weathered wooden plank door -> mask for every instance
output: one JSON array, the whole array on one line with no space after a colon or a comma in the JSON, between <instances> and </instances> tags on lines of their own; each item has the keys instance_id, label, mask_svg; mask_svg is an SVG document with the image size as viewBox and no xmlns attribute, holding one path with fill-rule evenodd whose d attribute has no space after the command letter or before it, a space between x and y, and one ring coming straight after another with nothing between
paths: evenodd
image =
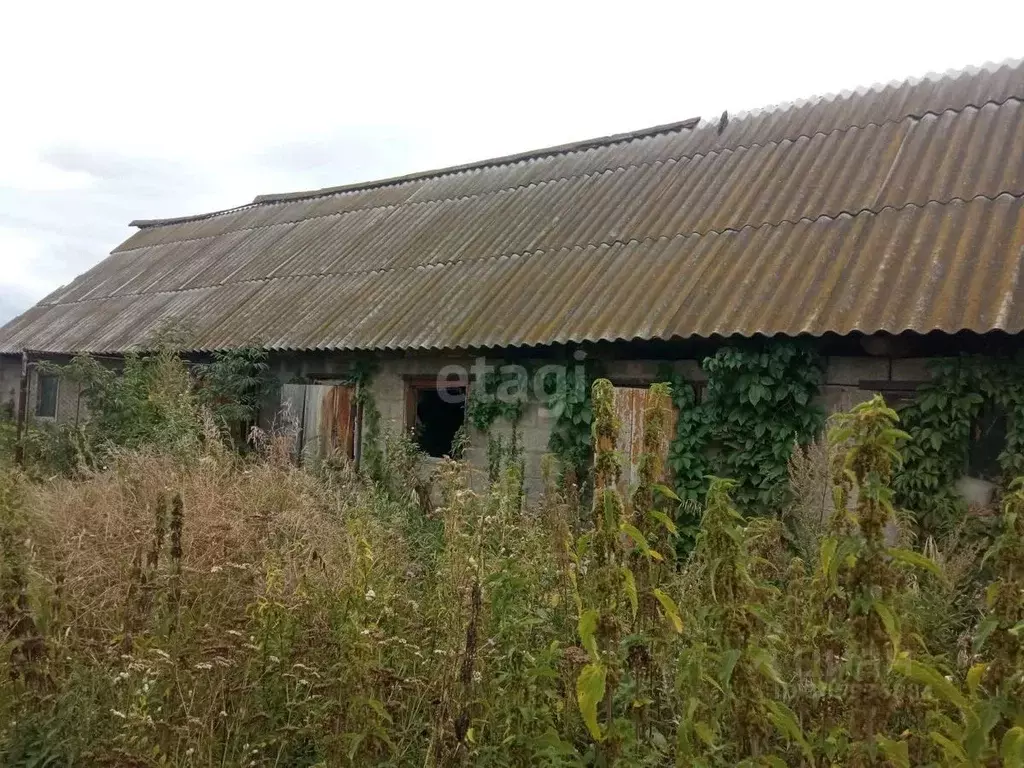
<instances>
[{"instance_id":1,"label":"weathered wooden plank door","mask_svg":"<svg viewBox=\"0 0 1024 768\"><path fill-rule=\"evenodd\" d=\"M614 408L620 422L620 427L617 448L622 457L622 474L620 480L620 491L627 497L638 481L638 461L643 451L644 435L644 415L651 402L650 389L641 387L614 387ZM667 447L673 433L678 416L674 408L669 406L665 435L659 451L663 459L667 458ZM671 474L667 467L662 481L669 481Z\"/></svg>"},{"instance_id":2,"label":"weathered wooden plank door","mask_svg":"<svg viewBox=\"0 0 1024 768\"><path fill-rule=\"evenodd\" d=\"M339 453L350 459L354 458L355 422L354 388L345 385L323 384L289 384L283 386L281 391L282 409L290 420L297 426L294 452L300 460L316 459Z\"/></svg>"}]
</instances>

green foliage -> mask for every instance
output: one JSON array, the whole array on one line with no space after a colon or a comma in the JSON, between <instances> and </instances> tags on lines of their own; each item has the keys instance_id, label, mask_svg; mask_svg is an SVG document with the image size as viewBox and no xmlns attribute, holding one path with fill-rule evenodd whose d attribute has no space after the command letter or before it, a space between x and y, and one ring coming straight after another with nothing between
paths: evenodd
<instances>
[{"instance_id":1,"label":"green foliage","mask_svg":"<svg viewBox=\"0 0 1024 768\"><path fill-rule=\"evenodd\" d=\"M823 410L815 403L822 379L823 361L809 348L789 341L742 347L724 347L702 363L708 378L705 399L698 404L693 386L677 374L671 374L674 404L679 414L675 436L670 445L668 462L675 479L675 491L681 498L698 499L706 493L708 474L736 479L737 484L732 493L741 510L758 514L778 511L786 501L787 464L794 445L808 443L820 430L824 422ZM692 526L692 519L682 523Z\"/></svg>"},{"instance_id":2,"label":"green foliage","mask_svg":"<svg viewBox=\"0 0 1024 768\"><path fill-rule=\"evenodd\" d=\"M425 507L417 489L422 473L408 440L390 442L383 456L386 483L295 468L269 451L242 464L202 439L187 458L151 442L109 453L109 468L39 483L0 469L0 762L4 765L350 765L746 766L1017 765L1024 747L1021 643L1024 624L1024 490L1007 496L1002 536L986 559L993 586L971 585L948 593L931 587L950 580L950 558L884 541L901 436L893 412L875 400L838 419L832 438L834 510L825 535L808 536L793 559L778 520L744 516L732 497L740 483L711 477L690 559L674 562L676 493L660 484L669 390L658 384L648 398L637 488L622 496L612 385L601 379L591 389L595 484L589 520L581 529L560 492L524 503L521 462L501 458L486 491L471 491L467 466L447 460L438 468L438 498ZM923 614L957 611L954 601L975 603L974 654L954 632L918 638Z\"/></svg>"},{"instance_id":3,"label":"green foliage","mask_svg":"<svg viewBox=\"0 0 1024 768\"><path fill-rule=\"evenodd\" d=\"M551 411L554 421L549 439L548 448L559 460L563 478L585 490L588 485L589 468L593 448L591 427L594 416L594 408L591 398L591 386L596 376L596 364L588 360L585 364L566 364L565 388L554 388L544 393L546 398L545 406Z\"/></svg>"},{"instance_id":4,"label":"green foliage","mask_svg":"<svg viewBox=\"0 0 1024 768\"><path fill-rule=\"evenodd\" d=\"M381 415L373 396L372 383L378 365L372 360L361 360L354 363L346 383L355 388L355 401L362 418L361 424L360 469L370 477L379 479L384 473L384 455L382 450Z\"/></svg>"},{"instance_id":5,"label":"green foliage","mask_svg":"<svg viewBox=\"0 0 1024 768\"><path fill-rule=\"evenodd\" d=\"M708 377L706 404L714 449L712 471L717 475L736 479L735 499L743 510L760 513L779 510L785 499L787 464L794 445L806 443L820 431L824 421L823 411L814 402L822 380L822 361L812 349L790 342L778 342L761 349L723 348L703 363Z\"/></svg>"},{"instance_id":6,"label":"green foliage","mask_svg":"<svg viewBox=\"0 0 1024 768\"><path fill-rule=\"evenodd\" d=\"M521 381L517 373L523 369L518 366L507 366L501 361L492 361L482 380L472 382L466 407L466 418L477 430L486 434L498 419L503 419L512 424L517 423L522 415L525 401L530 393L530 381Z\"/></svg>"},{"instance_id":7,"label":"green foliage","mask_svg":"<svg viewBox=\"0 0 1024 768\"><path fill-rule=\"evenodd\" d=\"M240 432L247 425L257 421L261 408L279 389L279 382L270 370L266 350L254 347L243 347L215 353L211 362L197 366L196 372L198 381L197 398L199 403L209 409L218 424L222 425L237 443L244 443L246 435Z\"/></svg>"},{"instance_id":8,"label":"green foliage","mask_svg":"<svg viewBox=\"0 0 1024 768\"><path fill-rule=\"evenodd\" d=\"M51 367L62 377L81 386L81 396L89 414L82 431L90 448L90 454L102 462L112 449L134 449L144 446L158 446L184 456L194 453L202 437L202 423L192 377L186 364L172 347L164 347L151 354L126 356L120 373L88 356L77 357L68 365Z\"/></svg>"},{"instance_id":9,"label":"green foliage","mask_svg":"<svg viewBox=\"0 0 1024 768\"><path fill-rule=\"evenodd\" d=\"M895 480L898 503L915 513L920 531L925 535L949 532L963 517L967 506L952 486L966 472L973 425L986 406L999 408L1007 415L1007 441L999 456L1003 485L1024 472L1024 363L1019 359L980 357L964 357L931 361L931 380L920 387L914 400L900 409L901 420L910 437L902 447L904 467Z\"/></svg>"}]
</instances>

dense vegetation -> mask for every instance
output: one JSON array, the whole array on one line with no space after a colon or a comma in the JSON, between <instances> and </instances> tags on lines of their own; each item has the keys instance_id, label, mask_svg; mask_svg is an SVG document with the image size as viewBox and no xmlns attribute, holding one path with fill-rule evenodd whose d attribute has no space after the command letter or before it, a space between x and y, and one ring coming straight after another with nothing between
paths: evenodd
<instances>
[{"instance_id":1,"label":"dense vegetation","mask_svg":"<svg viewBox=\"0 0 1024 768\"><path fill-rule=\"evenodd\" d=\"M909 526L898 524L899 542L886 538L894 520L894 472L905 452L896 414L877 399L833 420L827 437L791 457L783 516L742 517L732 497L743 490L728 479L709 478L703 499L683 502L662 481L670 387L656 384L650 399L638 485L622 494L610 385L598 379L591 391L594 488L588 506L558 485L555 467L542 497L524 501L519 460L506 454L484 479L459 462L445 462L433 477L435 503L424 510L419 457L406 441L390 437L371 477L357 477L341 462L297 469L290 460L287 435L256 435L256 451L240 458L177 358L169 354L145 364L101 411L109 432L82 430L63 473L46 470L47 454L37 451L25 471L0 468L0 757L2 765L219 766L409 765L1024 766L1024 486L1007 489L991 537L964 524L944 539L914 540ZM677 519L699 519L693 552L677 557ZM143 409L145 418L118 419L125 409Z\"/></svg>"}]
</instances>

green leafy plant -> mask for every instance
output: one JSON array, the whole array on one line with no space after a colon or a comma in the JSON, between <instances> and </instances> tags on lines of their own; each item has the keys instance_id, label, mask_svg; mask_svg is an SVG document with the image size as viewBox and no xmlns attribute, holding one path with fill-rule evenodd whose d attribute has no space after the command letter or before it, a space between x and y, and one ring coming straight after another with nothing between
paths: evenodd
<instances>
[{"instance_id":1,"label":"green leafy plant","mask_svg":"<svg viewBox=\"0 0 1024 768\"><path fill-rule=\"evenodd\" d=\"M245 427L256 422L262 409L279 390L279 380L271 373L266 350L255 347L242 347L213 353L213 361L196 366L197 386L196 393L198 402L209 409L216 421L223 426L237 446L244 444L246 439Z\"/></svg>"}]
</instances>

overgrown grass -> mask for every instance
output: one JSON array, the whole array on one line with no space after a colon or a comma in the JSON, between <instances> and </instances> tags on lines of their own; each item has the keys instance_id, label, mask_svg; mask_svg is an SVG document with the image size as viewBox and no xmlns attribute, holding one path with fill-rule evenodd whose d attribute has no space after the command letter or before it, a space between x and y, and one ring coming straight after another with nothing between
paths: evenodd
<instances>
[{"instance_id":1,"label":"overgrown grass","mask_svg":"<svg viewBox=\"0 0 1024 768\"><path fill-rule=\"evenodd\" d=\"M551 482L542 498L524 504L518 462L499 468L488 492L473 492L464 465L448 461L434 475L434 504L425 503L421 468L407 445L391 444L377 483L357 477L341 464L297 470L273 439L244 462L209 439L195 441L190 455L145 447L110 453L104 469L81 468L74 479L34 478L0 469L0 763L6 766L665 765L1021 765L1024 758L1021 628L1024 495L1008 495L1005 531L987 564L980 544L952 541L896 549L881 541L878 527L893 515L886 476L894 427L891 414L877 402L851 413L829 449L792 467L795 524L742 518L731 503L728 481L712 481L693 556L674 562L672 493L658 484L659 416L652 405L642 487L628 499L615 490L614 430L599 407L595 412L600 480L592 510Z\"/></svg>"}]
</instances>

